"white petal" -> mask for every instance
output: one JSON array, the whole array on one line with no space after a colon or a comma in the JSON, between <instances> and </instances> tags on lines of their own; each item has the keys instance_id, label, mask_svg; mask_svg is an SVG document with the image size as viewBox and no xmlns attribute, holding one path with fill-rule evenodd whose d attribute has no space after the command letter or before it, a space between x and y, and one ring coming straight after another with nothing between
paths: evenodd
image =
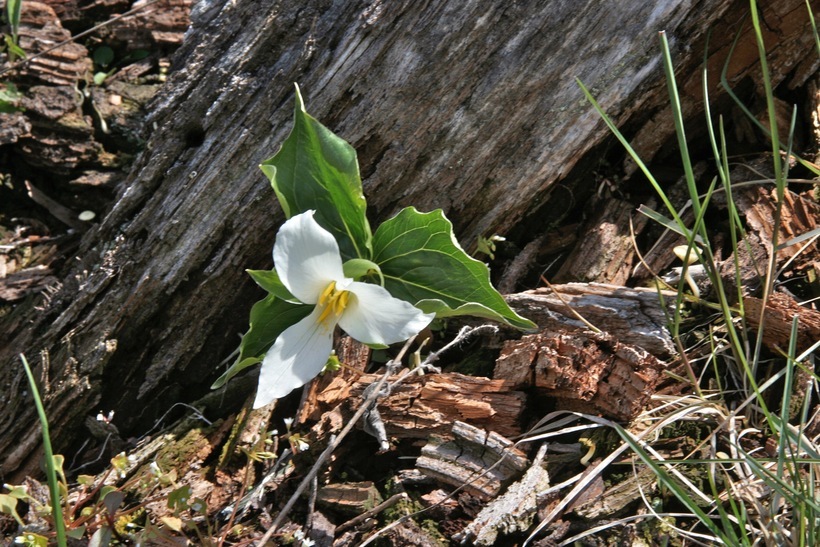
<instances>
[{"instance_id":1,"label":"white petal","mask_svg":"<svg viewBox=\"0 0 820 547\"><path fill-rule=\"evenodd\" d=\"M261 368L257 393L253 408L259 408L268 404L274 400L285 396L293 390L307 383L321 372L332 350L333 325L319 325L318 318L321 310L317 308L309 315L283 332L265 356Z\"/></svg>"},{"instance_id":2,"label":"white petal","mask_svg":"<svg viewBox=\"0 0 820 547\"><path fill-rule=\"evenodd\" d=\"M418 333L431 322L436 314L426 314L411 304L393 297L387 290L377 285L353 281L347 288L353 294L339 322L342 329L355 339L363 343L387 345L405 340Z\"/></svg>"},{"instance_id":3,"label":"white petal","mask_svg":"<svg viewBox=\"0 0 820 547\"><path fill-rule=\"evenodd\" d=\"M278 232L273 251L274 265L281 280L287 289L301 302L315 305L319 296L331 281L339 281L344 279L341 256L337 242L331 234L317 223L313 218L315 211L311 210L293 217L284 223Z\"/></svg>"}]
</instances>

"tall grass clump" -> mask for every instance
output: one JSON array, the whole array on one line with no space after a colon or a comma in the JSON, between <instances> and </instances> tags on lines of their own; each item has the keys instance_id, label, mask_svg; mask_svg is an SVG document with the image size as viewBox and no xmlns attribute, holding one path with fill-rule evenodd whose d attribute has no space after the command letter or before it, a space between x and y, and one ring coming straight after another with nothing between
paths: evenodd
<instances>
[{"instance_id":1,"label":"tall grass clump","mask_svg":"<svg viewBox=\"0 0 820 547\"><path fill-rule=\"evenodd\" d=\"M655 407L646 411L628 428L599 417L559 411L544 418L525 442L550 438L580 427L614 429L622 444L596 467L558 486L574 485L563 501L539 526L539 531L556 518L593 478L631 451L635 468L650 468L659 489L675 501L666 512L650 500L650 493L641 491L647 514L627 517L564 540L563 546L610 527L642 519L657 518L675 544L805 546L820 545L820 453L819 437L806 428L813 421L811 402L817 399L818 377L813 366L819 342L798 350L798 316L794 316L788 347L774 351L763 346L767 304L785 267L778 267L777 251L807 240L805 247L820 236L818 229L785 242L778 239L784 198L789 190L790 160L801 164L816 175L820 174L814 165L799 158L792 150L796 113L794 109L786 137L775 116L774 93L755 0L750 0L751 22L754 31L768 115L766 124L761 124L731 90L724 68L720 83L751 120L759 126L771 143L771 178L761 182L732 182L723 117L713 119L709 104L705 62L703 76L706 123L715 176L701 189L695 174L669 47L664 33L660 33L663 63L691 216L686 217L581 81L578 85L654 189L664 209L657 211L642 205L639 211L685 239L687 255L695 255L711 286L708 295L690 294L684 280L688 265L685 261L668 324L686 374L687 394L655 396ZM773 186L774 226L767 263L761 264L760 315L754 318L744 305L744 292L737 251L747 244L745 226L732 194L739 184L759 183ZM723 192L728 215L728 237L735 260L730 284L706 224L712 198ZM665 430L687 423L697 423L709 431L690 452L673 459L652 447ZM698 353L685 346L691 316L702 316L700 346L707 349ZM810 5L806 2L819 56L820 42ZM577 426L579 419L590 425Z\"/></svg>"}]
</instances>

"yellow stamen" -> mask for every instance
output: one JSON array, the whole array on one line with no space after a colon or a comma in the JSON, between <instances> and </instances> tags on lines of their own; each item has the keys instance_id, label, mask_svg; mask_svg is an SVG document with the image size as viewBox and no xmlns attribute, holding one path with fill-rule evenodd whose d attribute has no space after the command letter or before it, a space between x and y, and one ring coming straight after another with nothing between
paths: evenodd
<instances>
[{"instance_id":1,"label":"yellow stamen","mask_svg":"<svg viewBox=\"0 0 820 547\"><path fill-rule=\"evenodd\" d=\"M323 308L318 319L319 323L325 323L332 314L335 319L341 316L349 301L349 291L340 290L336 290L336 284L333 280L322 292L318 300L317 305Z\"/></svg>"},{"instance_id":2,"label":"yellow stamen","mask_svg":"<svg viewBox=\"0 0 820 547\"><path fill-rule=\"evenodd\" d=\"M323 291L320 296L318 300L318 305L325 305L329 299L335 291L335 285L336 285L335 281L331 281L327 287Z\"/></svg>"},{"instance_id":3,"label":"yellow stamen","mask_svg":"<svg viewBox=\"0 0 820 547\"><path fill-rule=\"evenodd\" d=\"M347 305L349 298L349 291L341 291L335 299L333 304L334 306L334 312L338 317L343 312Z\"/></svg>"}]
</instances>

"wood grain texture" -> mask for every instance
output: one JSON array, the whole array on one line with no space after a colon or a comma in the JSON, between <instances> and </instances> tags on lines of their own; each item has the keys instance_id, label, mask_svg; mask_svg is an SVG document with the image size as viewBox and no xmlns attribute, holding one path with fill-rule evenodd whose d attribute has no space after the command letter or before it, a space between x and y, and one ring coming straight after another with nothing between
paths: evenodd
<instances>
[{"instance_id":1,"label":"wood grain texture","mask_svg":"<svg viewBox=\"0 0 820 547\"><path fill-rule=\"evenodd\" d=\"M273 233L284 217L257 165L275 151L291 127L292 82L299 81L310 113L357 147L371 219L377 223L408 204L423 210L444 208L466 248L481 234L512 231L523 222L539 226L550 213L552 188L609 136L596 114L583 100L573 78L582 79L619 123L651 127L651 142L663 143L671 132L651 118L668 100L662 84L656 33L663 28L670 34L682 81L694 81L702 56L705 30L731 12L733 23L747 4L729 0L602 3L594 1L510 2L484 0L456 3L443 0L383 2L379 0L278 2L261 7L255 0L203 0L195 4L185 41L175 57L173 71L146 124L152 137L119 190L116 205L98 226L85 234L76 255L60 274L62 288L40 311L26 303L0 319L5 344L0 349L0 474L9 482L37 468L39 438L34 410L20 390L19 352L26 352L36 365L52 425L56 451L66 451L85 434L78 426L88 413L115 408L122 434L146 429L175 402L196 400L220 373L218 365L236 346L252 302L261 298L243 269L269 267ZM753 69L742 65L731 74L737 80ZM777 5L801 6L803 1L789 0Z\"/></svg>"}]
</instances>

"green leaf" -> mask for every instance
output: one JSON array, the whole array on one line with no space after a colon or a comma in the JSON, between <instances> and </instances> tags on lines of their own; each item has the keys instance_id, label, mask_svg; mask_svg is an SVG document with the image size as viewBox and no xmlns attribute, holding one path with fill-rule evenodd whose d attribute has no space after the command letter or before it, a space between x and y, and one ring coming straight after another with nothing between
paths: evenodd
<instances>
[{"instance_id":1,"label":"green leaf","mask_svg":"<svg viewBox=\"0 0 820 547\"><path fill-rule=\"evenodd\" d=\"M114 490L106 493L106 494L102 499L103 505L106 509L107 513L112 516L116 515L117 510L125 499L125 493L118 490Z\"/></svg>"},{"instance_id":2,"label":"green leaf","mask_svg":"<svg viewBox=\"0 0 820 547\"><path fill-rule=\"evenodd\" d=\"M25 525L16 510L18 499L8 494L0 494L0 513L11 515L21 527Z\"/></svg>"},{"instance_id":3,"label":"green leaf","mask_svg":"<svg viewBox=\"0 0 820 547\"><path fill-rule=\"evenodd\" d=\"M17 40L16 36L8 35L4 35L4 41L9 55L9 59L12 63L17 58L25 59L26 57L25 51L17 44Z\"/></svg>"},{"instance_id":4,"label":"green leaf","mask_svg":"<svg viewBox=\"0 0 820 547\"><path fill-rule=\"evenodd\" d=\"M351 259L343 264L343 270L345 277L351 278L355 280L359 280L367 276L372 276L377 277L383 287L384 281L379 265L367 259Z\"/></svg>"},{"instance_id":5,"label":"green leaf","mask_svg":"<svg viewBox=\"0 0 820 547\"><path fill-rule=\"evenodd\" d=\"M463 315L474 315L500 321L514 327L527 330L535 328L535 324L512 311L500 294L492 287L487 266L467 255L455 239L450 222L439 209L429 213L420 213L415 208L409 207L381 225L374 235L374 261L380 266L385 279L385 288L394 296L414 304L427 313L434 312L440 317Z\"/></svg>"},{"instance_id":6,"label":"green leaf","mask_svg":"<svg viewBox=\"0 0 820 547\"><path fill-rule=\"evenodd\" d=\"M275 155L261 164L260 168L270 180L287 218L311 210L316 210L315 217L318 223L332 234L339 244L342 257L346 260L353 258L370 258L372 254L372 234L365 215L366 203L363 193L355 149L305 112L303 100L296 85L294 124L292 131Z\"/></svg>"},{"instance_id":7,"label":"green leaf","mask_svg":"<svg viewBox=\"0 0 820 547\"><path fill-rule=\"evenodd\" d=\"M6 0L7 20L11 28L11 32L16 43L16 41L19 30L22 4L22 0Z\"/></svg>"},{"instance_id":8,"label":"green leaf","mask_svg":"<svg viewBox=\"0 0 820 547\"><path fill-rule=\"evenodd\" d=\"M255 357L250 357L242 360L238 360L211 385L211 389L218 389L227 383L230 379L249 367L260 363L262 359Z\"/></svg>"},{"instance_id":9,"label":"green leaf","mask_svg":"<svg viewBox=\"0 0 820 547\"><path fill-rule=\"evenodd\" d=\"M250 327L247 333L243 336L239 349L239 356L236 361L210 388L215 389L219 388L234 376L244 369L261 361L260 357L264 354L282 332L308 315L313 310L313 306L285 301L270 293L266 298L253 305L250 315Z\"/></svg>"},{"instance_id":10,"label":"green leaf","mask_svg":"<svg viewBox=\"0 0 820 547\"><path fill-rule=\"evenodd\" d=\"M291 294L281 281L275 269L273 270L245 270L261 288L283 300L291 302L298 302L296 298Z\"/></svg>"},{"instance_id":11,"label":"green leaf","mask_svg":"<svg viewBox=\"0 0 820 547\"><path fill-rule=\"evenodd\" d=\"M96 48L93 54L93 59L94 63L101 67L106 67L113 62L114 58L114 53L113 49L107 46L103 46Z\"/></svg>"},{"instance_id":12,"label":"green leaf","mask_svg":"<svg viewBox=\"0 0 820 547\"><path fill-rule=\"evenodd\" d=\"M176 511L186 510L188 506L188 502L191 498L192 494L192 487L189 485L185 485L174 490L168 494L167 503L167 507Z\"/></svg>"}]
</instances>

